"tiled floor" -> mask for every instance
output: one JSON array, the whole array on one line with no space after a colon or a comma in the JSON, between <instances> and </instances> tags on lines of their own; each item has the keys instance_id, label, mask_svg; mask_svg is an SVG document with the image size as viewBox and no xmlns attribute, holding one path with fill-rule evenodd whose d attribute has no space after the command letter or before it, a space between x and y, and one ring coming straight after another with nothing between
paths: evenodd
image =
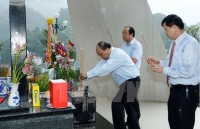
<instances>
[{"instance_id":1,"label":"tiled floor","mask_svg":"<svg viewBox=\"0 0 200 129\"><path fill-rule=\"evenodd\" d=\"M167 104L165 103L147 102L140 102L141 116L140 123L141 129L169 129L169 127L167 117ZM109 121L112 123L111 108L111 100L109 100L102 98L97 98L97 112L98 112L103 116ZM196 121L194 129L200 129L200 108L198 108L196 112Z\"/></svg>"}]
</instances>

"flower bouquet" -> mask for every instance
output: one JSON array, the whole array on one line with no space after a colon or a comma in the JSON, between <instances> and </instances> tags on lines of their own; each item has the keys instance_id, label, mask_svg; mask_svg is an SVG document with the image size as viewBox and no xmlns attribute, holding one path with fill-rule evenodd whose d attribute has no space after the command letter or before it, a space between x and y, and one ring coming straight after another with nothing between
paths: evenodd
<instances>
[{"instance_id":1,"label":"flower bouquet","mask_svg":"<svg viewBox=\"0 0 200 129\"><path fill-rule=\"evenodd\" d=\"M31 75L33 71L33 67L32 63L33 55L28 55L24 62L20 67L19 64L19 60L23 51L26 49L26 44L20 45L22 46L18 45L14 50L14 57L12 67L12 83L19 83L20 80L24 77L28 75Z\"/></svg>"},{"instance_id":2,"label":"flower bouquet","mask_svg":"<svg viewBox=\"0 0 200 129\"><path fill-rule=\"evenodd\" d=\"M19 61L23 51L25 51L26 47L26 44L22 44L24 45L17 45L17 46L14 50L14 55L12 65L12 75L11 75L12 77L11 82L12 86L10 94L8 100L8 105L12 107L15 106L19 106L19 102L20 98L19 95L18 88L20 81L22 78L28 76L26 75L31 75L33 71L32 61L33 57L33 55L31 55L27 56L27 57L21 65L19 62Z\"/></svg>"}]
</instances>

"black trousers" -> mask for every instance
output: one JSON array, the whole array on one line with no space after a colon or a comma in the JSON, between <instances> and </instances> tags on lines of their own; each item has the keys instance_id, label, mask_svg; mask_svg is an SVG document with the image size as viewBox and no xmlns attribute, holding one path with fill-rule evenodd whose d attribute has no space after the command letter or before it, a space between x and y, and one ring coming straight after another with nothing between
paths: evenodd
<instances>
[{"instance_id":1,"label":"black trousers","mask_svg":"<svg viewBox=\"0 0 200 129\"><path fill-rule=\"evenodd\" d=\"M170 129L193 129L195 121L195 112L198 105L199 99L199 84L195 86L189 85L172 85L170 89L170 93L168 103L168 119L170 127Z\"/></svg>"},{"instance_id":2,"label":"black trousers","mask_svg":"<svg viewBox=\"0 0 200 129\"><path fill-rule=\"evenodd\" d=\"M140 129L139 123L140 113L139 103L137 97L138 90L140 85L140 77L136 77L136 78L128 80L121 85L120 84L120 89L115 97L112 102L112 115L114 127L116 129L126 129L125 119L124 110L125 109L127 116L128 122L127 120L129 129Z\"/></svg>"}]
</instances>

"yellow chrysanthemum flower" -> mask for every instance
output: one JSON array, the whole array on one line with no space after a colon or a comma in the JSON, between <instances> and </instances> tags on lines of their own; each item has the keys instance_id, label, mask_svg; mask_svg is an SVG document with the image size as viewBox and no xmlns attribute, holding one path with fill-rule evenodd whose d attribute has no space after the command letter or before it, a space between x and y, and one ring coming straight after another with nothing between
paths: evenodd
<instances>
[{"instance_id":1,"label":"yellow chrysanthemum flower","mask_svg":"<svg viewBox=\"0 0 200 129\"><path fill-rule=\"evenodd\" d=\"M51 25L54 24L54 18L50 17L47 19L47 23Z\"/></svg>"}]
</instances>

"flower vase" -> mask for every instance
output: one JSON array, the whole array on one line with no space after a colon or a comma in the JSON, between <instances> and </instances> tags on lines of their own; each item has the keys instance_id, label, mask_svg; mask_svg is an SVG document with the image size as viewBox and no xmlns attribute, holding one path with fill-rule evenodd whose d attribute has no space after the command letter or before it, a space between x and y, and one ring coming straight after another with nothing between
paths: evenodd
<instances>
[{"instance_id":1,"label":"flower vase","mask_svg":"<svg viewBox=\"0 0 200 129\"><path fill-rule=\"evenodd\" d=\"M12 86L11 90L8 100L8 106L13 107L19 106L19 104L20 98L18 89L19 83L13 83L11 84Z\"/></svg>"},{"instance_id":2,"label":"flower vase","mask_svg":"<svg viewBox=\"0 0 200 129\"><path fill-rule=\"evenodd\" d=\"M48 70L48 73L49 79L55 79L55 73L56 75L55 70L56 69L52 68Z\"/></svg>"}]
</instances>

